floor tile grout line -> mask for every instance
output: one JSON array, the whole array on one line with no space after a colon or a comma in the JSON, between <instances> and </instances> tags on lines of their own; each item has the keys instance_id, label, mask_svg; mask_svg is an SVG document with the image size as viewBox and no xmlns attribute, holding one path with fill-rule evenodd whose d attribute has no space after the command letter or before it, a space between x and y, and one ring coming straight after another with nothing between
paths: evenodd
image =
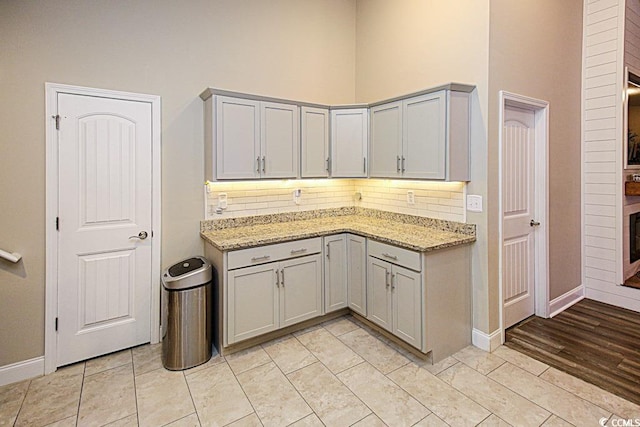
<instances>
[{"instance_id":1,"label":"floor tile grout line","mask_svg":"<svg viewBox=\"0 0 640 427\"><path fill-rule=\"evenodd\" d=\"M256 408L246 392L244 388L238 378L238 374L235 373L228 362L228 360L225 360L236 382L242 391L245 397L249 403L253 410L253 413L257 414L255 415L263 426L264 424L257 411ZM260 366L264 366L264 364L260 365L250 369L258 368ZM249 372L250 368L249 370L243 371L244 372ZM270 357L268 353L266 354ZM234 422L237 421L236 419ZM240 418L241 419L245 417Z\"/></svg>"},{"instance_id":2,"label":"floor tile grout line","mask_svg":"<svg viewBox=\"0 0 640 427\"><path fill-rule=\"evenodd\" d=\"M502 419L500 416L491 410L471 396L466 393L462 390L452 384L449 384L440 378L439 377L439 373L436 377L469 399L491 414L487 418L492 414L497 416L498 418ZM484 377L488 380L491 381L508 390L530 402L530 400L525 398L507 387L501 384L485 375L474 370L476 372ZM459 364L461 364L467 367L469 366L460 361L459 362L446 369L441 372L442 373L450 369ZM532 402L535 405L539 407L552 414L554 414L545 408L543 408L536 404ZM469 367L469 369L474 369Z\"/></svg>"},{"instance_id":3,"label":"floor tile grout line","mask_svg":"<svg viewBox=\"0 0 640 427\"><path fill-rule=\"evenodd\" d=\"M197 406L194 399L193 394L190 387L188 379L187 380L186 370L182 371L183 378L187 387L192 404L199 424L202 425L202 423L199 416ZM176 420L172 422L174 422L187 417L191 415L192 414L190 414ZM204 368L203 371L207 369L209 368Z\"/></svg>"},{"instance_id":4,"label":"floor tile grout line","mask_svg":"<svg viewBox=\"0 0 640 427\"><path fill-rule=\"evenodd\" d=\"M599 403L594 402L587 398L581 396L577 394L572 391L567 389L560 385L552 383L553 382L548 381L544 378L539 378L546 383L556 387L582 400L591 404L604 411L612 413L609 418L614 415L614 412L602 407ZM620 397L599 387L600 392L605 392L617 397L621 399ZM587 382L583 380L582 381L590 385L596 386ZM543 372L543 373L549 370L552 367L550 367ZM579 379L579 378L571 376L574 378ZM566 374L569 375L571 374Z\"/></svg>"},{"instance_id":5,"label":"floor tile grout line","mask_svg":"<svg viewBox=\"0 0 640 427\"><path fill-rule=\"evenodd\" d=\"M12 424L14 426L16 425L21 411L22 411L23 406L33 381L33 379L29 379L29 384L28 384L23 396L19 407L17 413L16 411L15 419Z\"/></svg>"},{"instance_id":6,"label":"floor tile grout line","mask_svg":"<svg viewBox=\"0 0 640 427\"><path fill-rule=\"evenodd\" d=\"M528 401L537 406L557 417L563 419L559 414L554 411L531 400L525 396L513 389L507 386L488 376L490 374L487 374L487 378L497 383ZM609 413L609 410L603 408L591 402L586 399L580 397L561 387L551 383L541 378L541 380L551 386L561 390L574 396L583 401L592 405ZM519 369L523 369L512 364L511 365ZM549 417L548 416L547 421Z\"/></svg>"},{"instance_id":7,"label":"floor tile grout line","mask_svg":"<svg viewBox=\"0 0 640 427\"><path fill-rule=\"evenodd\" d=\"M274 365L280 372L298 395L302 399L312 412L311 413L316 415L316 417L322 421L318 414L316 414L314 409L290 380L289 378L282 370L273 358L265 351L271 359ZM312 414L307 414L299 419L288 424L290 425L303 419L307 417Z\"/></svg>"},{"instance_id":8,"label":"floor tile grout line","mask_svg":"<svg viewBox=\"0 0 640 427\"><path fill-rule=\"evenodd\" d=\"M76 413L76 421L75 425L77 426L80 420L80 411L82 399L83 390L84 390L86 367L86 362L83 362L82 379L79 398L78 399L78 405Z\"/></svg>"},{"instance_id":9,"label":"floor tile grout line","mask_svg":"<svg viewBox=\"0 0 640 427\"><path fill-rule=\"evenodd\" d=\"M362 403L365 407L379 418L371 408L364 402L338 377L338 373L335 373L328 368L317 356L314 352L305 346L302 342L299 343L311 354L316 358L316 362L315 362L297 370L303 369L317 363L321 364L328 372L342 384L345 388L351 392L356 399ZM293 383L292 385L311 409L315 413L312 406L307 401L300 393ZM367 361L363 359L362 361L351 367L339 372L344 372L347 370L366 362ZM324 424L321 417L316 413L316 415L321 421ZM286 374L285 376L289 380L290 384L291 382ZM363 420L366 416L362 418Z\"/></svg>"}]
</instances>

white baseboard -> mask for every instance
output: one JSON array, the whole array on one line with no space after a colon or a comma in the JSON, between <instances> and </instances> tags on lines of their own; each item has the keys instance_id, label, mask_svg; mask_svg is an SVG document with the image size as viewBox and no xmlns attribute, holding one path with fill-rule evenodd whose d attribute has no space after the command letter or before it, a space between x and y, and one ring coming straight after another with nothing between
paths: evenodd
<instances>
[{"instance_id":1,"label":"white baseboard","mask_svg":"<svg viewBox=\"0 0 640 427\"><path fill-rule=\"evenodd\" d=\"M584 285L579 285L579 286L552 300L549 304L549 315L551 318L555 316L568 308L581 300L585 298L585 289Z\"/></svg>"},{"instance_id":2,"label":"white baseboard","mask_svg":"<svg viewBox=\"0 0 640 427\"><path fill-rule=\"evenodd\" d=\"M640 300L630 298L626 296L618 294L605 292L598 289L588 288L586 290L586 297L594 300L630 310L637 312L640 312ZM613 286L613 288L622 288L622 286ZM633 290L639 293L640 295L640 290Z\"/></svg>"},{"instance_id":3,"label":"white baseboard","mask_svg":"<svg viewBox=\"0 0 640 427\"><path fill-rule=\"evenodd\" d=\"M487 334L479 330L474 328L472 332L472 344L477 347L483 350L488 352L492 352L502 344L502 340L500 328L490 334Z\"/></svg>"},{"instance_id":4,"label":"white baseboard","mask_svg":"<svg viewBox=\"0 0 640 427\"><path fill-rule=\"evenodd\" d=\"M9 384L44 375L44 356L43 356L0 367L0 386Z\"/></svg>"}]
</instances>

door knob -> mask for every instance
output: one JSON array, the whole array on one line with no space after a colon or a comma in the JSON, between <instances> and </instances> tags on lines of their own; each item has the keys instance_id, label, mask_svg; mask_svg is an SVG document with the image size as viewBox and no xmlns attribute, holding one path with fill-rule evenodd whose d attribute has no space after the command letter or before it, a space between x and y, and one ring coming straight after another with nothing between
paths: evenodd
<instances>
[{"instance_id":1,"label":"door knob","mask_svg":"<svg viewBox=\"0 0 640 427\"><path fill-rule=\"evenodd\" d=\"M130 236L129 239L135 238L138 239L143 240L147 238L148 237L148 233L146 231L142 231L136 236Z\"/></svg>"},{"instance_id":2,"label":"door knob","mask_svg":"<svg viewBox=\"0 0 640 427\"><path fill-rule=\"evenodd\" d=\"M532 219L530 222L530 226L533 227L539 226L540 224L540 222L538 222Z\"/></svg>"}]
</instances>

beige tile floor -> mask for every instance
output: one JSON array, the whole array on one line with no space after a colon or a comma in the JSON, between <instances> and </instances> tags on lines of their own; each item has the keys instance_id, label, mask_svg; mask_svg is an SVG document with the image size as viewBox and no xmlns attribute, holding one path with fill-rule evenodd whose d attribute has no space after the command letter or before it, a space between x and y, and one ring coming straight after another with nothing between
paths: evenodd
<instances>
[{"instance_id":1,"label":"beige tile floor","mask_svg":"<svg viewBox=\"0 0 640 427\"><path fill-rule=\"evenodd\" d=\"M66 367L51 375L0 387L0 426L225 426L510 426L573 426L623 425L616 420L640 419L640 407L505 347L500 347L492 355L470 346L435 365L424 364L348 316L341 318L224 358L218 357L201 366L182 372L167 371L162 367L160 345L146 345Z\"/></svg>"}]
</instances>

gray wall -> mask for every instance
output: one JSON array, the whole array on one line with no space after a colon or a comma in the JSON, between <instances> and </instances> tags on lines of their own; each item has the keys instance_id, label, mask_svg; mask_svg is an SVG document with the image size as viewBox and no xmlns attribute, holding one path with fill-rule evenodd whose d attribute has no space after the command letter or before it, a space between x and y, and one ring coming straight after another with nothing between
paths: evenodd
<instances>
[{"instance_id":1,"label":"gray wall","mask_svg":"<svg viewBox=\"0 0 640 427\"><path fill-rule=\"evenodd\" d=\"M16 266L0 260L0 366L40 356L44 354L45 236L45 151L44 82L51 82L154 94L162 96L162 224L163 230L162 261L163 267L190 255L202 253L203 249L199 234L199 223L203 215L203 111L199 93L208 86L321 103L353 103L355 95L355 2L351 0L300 1L296 0L191 0L187 2L168 0L105 1L67 0L2 0L0 4L0 113L2 128L0 138L0 248L23 253L24 262Z\"/></svg>"}]
</instances>

